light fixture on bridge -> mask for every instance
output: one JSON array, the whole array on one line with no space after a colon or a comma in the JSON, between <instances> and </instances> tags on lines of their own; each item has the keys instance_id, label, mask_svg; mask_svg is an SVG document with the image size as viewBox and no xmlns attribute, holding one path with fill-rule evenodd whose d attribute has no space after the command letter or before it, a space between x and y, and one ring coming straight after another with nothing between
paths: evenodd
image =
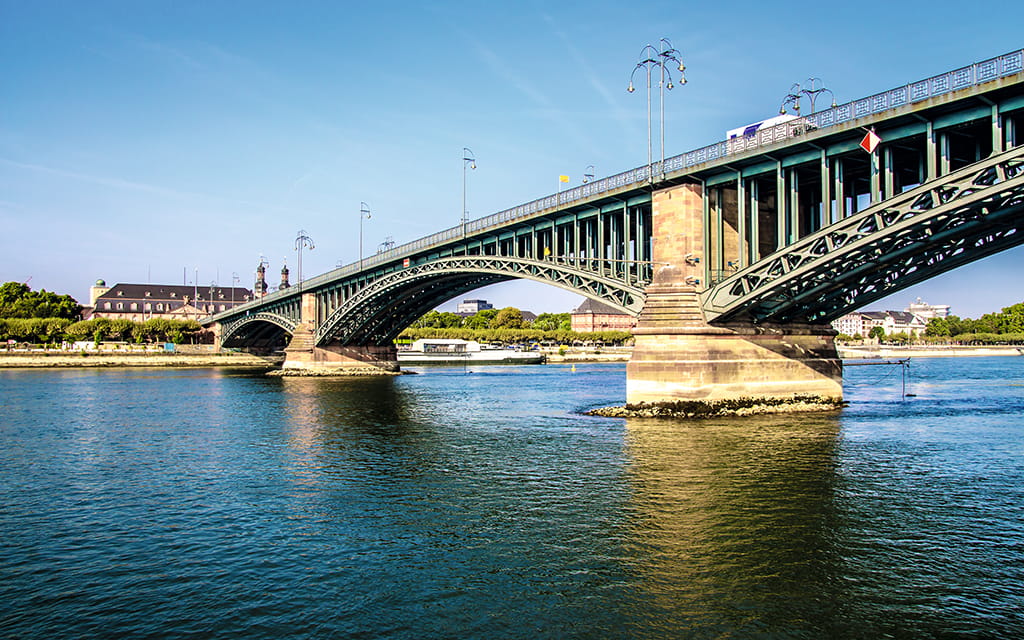
<instances>
[{"instance_id":1,"label":"light fixture on bridge","mask_svg":"<svg viewBox=\"0 0 1024 640\"><path fill-rule=\"evenodd\" d=\"M466 203L466 185L467 167L475 171L477 164L473 153L469 148L463 147L463 192L462 215L461 219L462 233L464 238L466 235L466 228L468 213Z\"/></svg>"},{"instance_id":2,"label":"light fixture on bridge","mask_svg":"<svg viewBox=\"0 0 1024 640\"><path fill-rule=\"evenodd\" d=\"M685 284L693 286L696 286L700 284L700 279L693 276L687 276L684 280Z\"/></svg>"},{"instance_id":3,"label":"light fixture on bridge","mask_svg":"<svg viewBox=\"0 0 1024 640\"><path fill-rule=\"evenodd\" d=\"M312 239L310 238L305 230L299 230L295 242L295 248L298 254L297 267L297 281L299 290L301 291L302 281L302 249L305 247L312 251L315 247Z\"/></svg>"},{"instance_id":4,"label":"light fixture on bridge","mask_svg":"<svg viewBox=\"0 0 1024 640\"><path fill-rule=\"evenodd\" d=\"M832 97L831 108L835 108L837 105L834 94L831 90L823 86L818 86L818 84L823 82L820 78L812 77L805 81L806 88L801 86L800 83L794 83L791 88L789 93L785 96L779 110L780 115L785 115L787 105L791 106L798 116L800 115L800 101L802 96L806 96L810 102L811 114L815 114L815 103L819 94L827 92Z\"/></svg>"},{"instance_id":5,"label":"light fixture on bridge","mask_svg":"<svg viewBox=\"0 0 1024 640\"><path fill-rule=\"evenodd\" d=\"M640 58L633 70L627 91L632 94L635 90L633 82L636 72L642 68L646 70L647 92L648 156L648 181L653 182L651 93L652 80L651 73L653 67L658 67L660 74L659 86L660 100L661 173L664 177L665 140L664 90L675 88L672 79L672 70L669 66L669 62L674 62L679 73L679 82L682 86L687 82L684 74L685 66L679 58L680 53L671 44L667 38L661 38L658 48L648 44L641 51Z\"/></svg>"},{"instance_id":6,"label":"light fixture on bridge","mask_svg":"<svg viewBox=\"0 0 1024 640\"><path fill-rule=\"evenodd\" d=\"M700 257L690 253L684 257L684 260L688 266L693 266L697 265L700 261Z\"/></svg>"},{"instance_id":7,"label":"light fixture on bridge","mask_svg":"<svg viewBox=\"0 0 1024 640\"><path fill-rule=\"evenodd\" d=\"M588 183L594 178L595 174L595 170L594 165L588 165L584 172L584 176L582 181L584 185Z\"/></svg>"},{"instance_id":8,"label":"light fixture on bridge","mask_svg":"<svg viewBox=\"0 0 1024 640\"><path fill-rule=\"evenodd\" d=\"M361 272L363 265L363 221L371 218L371 213L369 209L368 204L364 202L360 202L360 208L359 217L360 221L359 238L359 269Z\"/></svg>"}]
</instances>

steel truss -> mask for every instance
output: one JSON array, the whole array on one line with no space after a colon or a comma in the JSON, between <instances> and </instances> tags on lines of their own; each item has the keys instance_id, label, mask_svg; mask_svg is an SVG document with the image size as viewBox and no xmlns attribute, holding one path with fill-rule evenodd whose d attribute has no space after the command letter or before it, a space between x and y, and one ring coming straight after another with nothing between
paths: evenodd
<instances>
[{"instance_id":1,"label":"steel truss","mask_svg":"<svg viewBox=\"0 0 1024 640\"><path fill-rule=\"evenodd\" d=\"M234 337L242 338L244 333L242 330L257 323L261 325L268 323L276 326L288 333L293 333L299 323L299 319L268 311L262 311L249 315L243 316L223 326L221 337L222 344L226 344Z\"/></svg>"},{"instance_id":2,"label":"steel truss","mask_svg":"<svg viewBox=\"0 0 1024 640\"><path fill-rule=\"evenodd\" d=\"M513 279L528 279L555 285L604 302L617 309L630 313L639 313L645 299L644 288L646 282L626 282L608 274L630 272L617 260L558 259L536 260L498 256L470 255L437 259L386 274L370 282L331 314L315 331L315 341L319 346L335 340L343 344L387 344L415 319L430 309L460 293L490 284Z\"/></svg>"},{"instance_id":3,"label":"steel truss","mask_svg":"<svg viewBox=\"0 0 1024 640\"><path fill-rule=\"evenodd\" d=\"M733 322L824 323L918 282L1024 242L1024 147L1018 147L968 166L879 203L804 238L737 273L704 292L701 297L706 319L716 325Z\"/></svg>"}]
</instances>

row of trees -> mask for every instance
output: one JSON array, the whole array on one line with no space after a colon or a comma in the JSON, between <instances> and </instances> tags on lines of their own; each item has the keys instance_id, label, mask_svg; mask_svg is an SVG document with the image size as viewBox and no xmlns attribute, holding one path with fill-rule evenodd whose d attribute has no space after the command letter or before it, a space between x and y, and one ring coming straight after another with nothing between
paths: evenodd
<instances>
[{"instance_id":1,"label":"row of trees","mask_svg":"<svg viewBox=\"0 0 1024 640\"><path fill-rule=\"evenodd\" d=\"M541 331L571 331L570 313L561 313L557 314L543 313L531 322L524 320L522 311L514 307L507 307L500 309L492 309L482 310L469 317L450 312L430 311L412 324L410 329L467 329L476 330L501 329L533 329Z\"/></svg>"},{"instance_id":2,"label":"row of trees","mask_svg":"<svg viewBox=\"0 0 1024 640\"><path fill-rule=\"evenodd\" d=\"M1000 335L1024 333L1024 303L1019 303L1002 309L1000 313L989 313L976 320L968 318L962 319L956 316L948 316L944 318L934 318L929 322L925 332L925 336L954 337L966 334L973 334L977 335L988 334Z\"/></svg>"},{"instance_id":3,"label":"row of trees","mask_svg":"<svg viewBox=\"0 0 1024 640\"><path fill-rule=\"evenodd\" d=\"M609 345L623 345L632 340L632 334L624 331L608 331L583 333L560 329L552 331L547 331L536 329L512 329L508 328L488 329L474 329L466 327L454 328L409 328L402 332L399 339L411 341L424 338L435 338L473 340L488 343L521 344L550 341L560 344L572 344L580 342L598 342Z\"/></svg>"},{"instance_id":4,"label":"row of trees","mask_svg":"<svg viewBox=\"0 0 1024 640\"><path fill-rule=\"evenodd\" d=\"M501 308L482 310L471 316L463 316L450 312L431 311L421 317L400 335L400 339L407 340L432 338L475 340L483 342L499 342L508 344L551 341L561 344L596 341L606 344L623 344L632 339L632 334L622 331L609 331L590 333L572 332L570 313L542 313L531 322L524 319L522 311L514 307Z\"/></svg>"},{"instance_id":5,"label":"row of trees","mask_svg":"<svg viewBox=\"0 0 1024 640\"><path fill-rule=\"evenodd\" d=\"M195 341L202 328L196 320L179 320L156 318L142 322L135 322L130 320L101 318L93 320L75 322L62 318L0 318L0 340L45 344L91 340L97 343L104 340L112 340L138 343L151 342L172 342L178 344Z\"/></svg>"}]
</instances>

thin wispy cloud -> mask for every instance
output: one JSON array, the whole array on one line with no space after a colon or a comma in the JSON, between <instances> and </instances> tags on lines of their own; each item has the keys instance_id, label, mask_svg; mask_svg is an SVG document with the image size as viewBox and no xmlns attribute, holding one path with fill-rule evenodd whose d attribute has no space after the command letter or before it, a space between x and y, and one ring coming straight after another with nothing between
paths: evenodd
<instances>
[{"instance_id":1,"label":"thin wispy cloud","mask_svg":"<svg viewBox=\"0 0 1024 640\"><path fill-rule=\"evenodd\" d=\"M479 41L465 34L467 38L478 53L481 61L485 63L494 74L502 78L540 108L542 112L561 129L569 133L576 141L582 147L592 154L600 152L600 147L593 138L574 121L566 115L565 110L560 108L543 92L519 75L511 71L509 66L492 50Z\"/></svg>"},{"instance_id":2,"label":"thin wispy cloud","mask_svg":"<svg viewBox=\"0 0 1024 640\"><path fill-rule=\"evenodd\" d=\"M545 23L550 27L553 34L560 40L584 78L603 100L624 131L627 138L636 138L640 136L640 132L626 110L621 105L620 101L616 100L613 92L593 69L583 54L572 42L565 31L556 27L557 23L549 14L542 14Z\"/></svg>"},{"instance_id":3,"label":"thin wispy cloud","mask_svg":"<svg viewBox=\"0 0 1024 640\"><path fill-rule=\"evenodd\" d=\"M0 157L0 164L19 169L88 183L119 190L133 191L170 199L181 199L202 200L219 203L229 203L250 208L257 208L278 213L296 213L292 210L252 201L240 200L212 194L188 191L113 177L101 176L18 161L7 158Z\"/></svg>"}]
</instances>

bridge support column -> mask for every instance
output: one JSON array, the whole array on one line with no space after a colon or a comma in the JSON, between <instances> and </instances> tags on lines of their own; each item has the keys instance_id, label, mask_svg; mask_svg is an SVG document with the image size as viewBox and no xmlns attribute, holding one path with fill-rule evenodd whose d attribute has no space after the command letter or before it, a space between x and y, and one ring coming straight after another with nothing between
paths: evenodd
<instances>
[{"instance_id":1,"label":"bridge support column","mask_svg":"<svg viewBox=\"0 0 1024 640\"><path fill-rule=\"evenodd\" d=\"M306 293L302 295L301 310L301 322L296 328L288 345L285 349L286 358L282 366L283 370L300 371L314 375L355 374L367 375L376 373L383 374L398 372L397 352L393 344L384 347L374 346L346 346L336 345L316 346L314 329L316 316L315 297L312 293Z\"/></svg>"},{"instance_id":2,"label":"bridge support column","mask_svg":"<svg viewBox=\"0 0 1024 640\"><path fill-rule=\"evenodd\" d=\"M627 368L627 404L665 405L685 401L719 402L728 400L787 401L814 396L836 403L842 399L842 367L834 343L834 331L829 326L710 326L705 319L700 302L698 277L704 269L692 259L703 256L702 194L699 185L683 185L654 194L652 210L654 261L664 263L647 289L647 299L634 330L634 350Z\"/></svg>"}]
</instances>

